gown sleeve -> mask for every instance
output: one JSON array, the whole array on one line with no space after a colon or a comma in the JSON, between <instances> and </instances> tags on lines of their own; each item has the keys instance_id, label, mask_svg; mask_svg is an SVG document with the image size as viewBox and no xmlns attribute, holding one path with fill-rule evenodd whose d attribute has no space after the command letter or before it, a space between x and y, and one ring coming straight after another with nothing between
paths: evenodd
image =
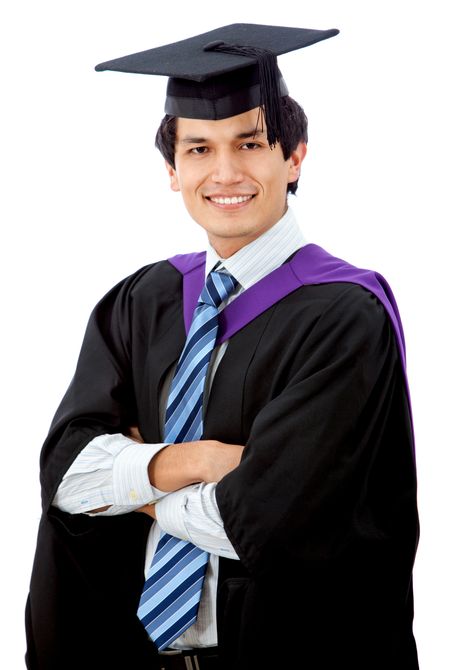
<instances>
[{"instance_id":1,"label":"gown sleeve","mask_svg":"<svg viewBox=\"0 0 450 670\"><path fill-rule=\"evenodd\" d=\"M253 423L240 465L219 482L216 489L217 502L227 533L244 565L254 575L270 573L279 561L281 569L306 563L316 565L335 559L361 544L368 548L386 540L395 532L410 532L401 528L414 495L414 471L411 454L411 426L403 376L392 326L382 305L372 294L358 286L346 286L323 312L299 347L285 388L259 411Z\"/></svg>"},{"instance_id":2,"label":"gown sleeve","mask_svg":"<svg viewBox=\"0 0 450 670\"><path fill-rule=\"evenodd\" d=\"M41 452L41 476L43 507L48 508L64 475L82 449L97 436L123 432L136 421L136 405L132 381L130 357L130 325L132 309L132 289L142 270L112 288L94 309L90 317L73 379L53 419L50 430Z\"/></svg>"}]
</instances>

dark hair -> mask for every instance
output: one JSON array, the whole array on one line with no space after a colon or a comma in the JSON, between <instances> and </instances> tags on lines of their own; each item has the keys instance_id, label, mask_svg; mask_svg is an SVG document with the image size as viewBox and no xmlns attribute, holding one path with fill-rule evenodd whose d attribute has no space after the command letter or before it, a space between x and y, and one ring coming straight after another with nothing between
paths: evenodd
<instances>
[{"instance_id":1,"label":"dark hair","mask_svg":"<svg viewBox=\"0 0 450 670\"><path fill-rule=\"evenodd\" d=\"M285 160L288 160L292 153L300 142L308 143L308 120L301 106L293 99L288 96L281 98L281 107L282 121L284 125L283 137L280 141L282 151ZM176 116L165 115L158 129L155 140L155 144L167 162L175 169ZM295 194L298 187L298 178L296 181L288 184L286 192Z\"/></svg>"}]
</instances>

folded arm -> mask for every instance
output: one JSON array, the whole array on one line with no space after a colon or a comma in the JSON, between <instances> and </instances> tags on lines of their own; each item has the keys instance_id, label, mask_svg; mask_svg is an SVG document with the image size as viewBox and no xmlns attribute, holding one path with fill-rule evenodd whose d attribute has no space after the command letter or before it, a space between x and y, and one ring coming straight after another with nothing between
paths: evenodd
<instances>
[{"instance_id":1,"label":"folded arm","mask_svg":"<svg viewBox=\"0 0 450 670\"><path fill-rule=\"evenodd\" d=\"M150 513L152 504L169 493L198 482L216 482L238 465L242 456L243 447L210 440L199 441L181 444L145 444L137 428L132 426L127 436L121 434L101 435L90 442L78 456L64 477L53 501L54 505L69 513L105 513L110 515L127 513L138 509Z\"/></svg>"}]
</instances>

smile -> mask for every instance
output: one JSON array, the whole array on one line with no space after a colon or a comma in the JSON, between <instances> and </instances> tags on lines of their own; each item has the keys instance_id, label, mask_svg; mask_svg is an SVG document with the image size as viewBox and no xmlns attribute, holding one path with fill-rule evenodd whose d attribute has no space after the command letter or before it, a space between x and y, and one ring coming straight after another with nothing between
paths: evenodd
<instances>
[{"instance_id":1,"label":"smile","mask_svg":"<svg viewBox=\"0 0 450 670\"><path fill-rule=\"evenodd\" d=\"M241 204L246 202L252 199L255 195L247 195L243 196L221 197L220 196L216 197L212 196L206 198L217 204L224 205L230 205Z\"/></svg>"}]
</instances>

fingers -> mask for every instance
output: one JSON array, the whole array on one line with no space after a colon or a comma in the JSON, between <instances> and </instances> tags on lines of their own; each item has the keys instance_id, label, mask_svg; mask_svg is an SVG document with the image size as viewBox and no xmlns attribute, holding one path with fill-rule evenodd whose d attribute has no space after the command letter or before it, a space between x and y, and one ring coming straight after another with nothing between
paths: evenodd
<instances>
[{"instance_id":1,"label":"fingers","mask_svg":"<svg viewBox=\"0 0 450 670\"><path fill-rule=\"evenodd\" d=\"M135 510L135 512L145 513L146 514L150 516L154 519L156 519L155 506L155 504L147 504Z\"/></svg>"},{"instance_id":2,"label":"fingers","mask_svg":"<svg viewBox=\"0 0 450 670\"><path fill-rule=\"evenodd\" d=\"M144 443L144 441L137 426L130 426L128 430L127 436L139 443Z\"/></svg>"}]
</instances>

